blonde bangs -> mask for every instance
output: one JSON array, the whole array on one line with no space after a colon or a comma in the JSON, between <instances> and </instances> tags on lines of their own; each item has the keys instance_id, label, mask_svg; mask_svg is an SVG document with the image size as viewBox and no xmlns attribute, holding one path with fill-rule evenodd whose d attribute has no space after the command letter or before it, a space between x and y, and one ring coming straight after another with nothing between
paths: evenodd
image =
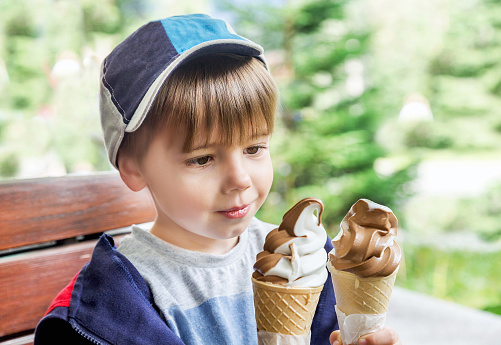
<instances>
[{"instance_id":1,"label":"blonde bangs","mask_svg":"<svg viewBox=\"0 0 501 345\"><path fill-rule=\"evenodd\" d=\"M199 57L180 67L169 77L158 98L165 102L157 102L156 109L152 109L160 119L157 129L166 126L186 135L183 149L187 152L192 150L195 142L199 143L200 138L205 138L208 142L214 133L218 134L217 143L225 145L241 145L250 138L265 135L269 135L273 132L275 115L278 102L278 92L277 87L272 77L261 62L255 58L235 55L224 54Z\"/></svg>"}]
</instances>

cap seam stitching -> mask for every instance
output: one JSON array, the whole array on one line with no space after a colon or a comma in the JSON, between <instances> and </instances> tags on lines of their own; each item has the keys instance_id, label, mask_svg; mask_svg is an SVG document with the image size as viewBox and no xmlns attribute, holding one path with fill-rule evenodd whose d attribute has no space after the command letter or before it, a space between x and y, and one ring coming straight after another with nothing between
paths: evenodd
<instances>
[{"instance_id":1,"label":"cap seam stitching","mask_svg":"<svg viewBox=\"0 0 501 345\"><path fill-rule=\"evenodd\" d=\"M113 88L109 82L108 82L106 78L105 73L103 73L103 80L106 84L109 89L111 89L111 93L110 93L112 98L113 98L120 109L121 111L121 115L124 116L125 116L125 111L120 104L116 97L115 97Z\"/></svg>"}]
</instances>

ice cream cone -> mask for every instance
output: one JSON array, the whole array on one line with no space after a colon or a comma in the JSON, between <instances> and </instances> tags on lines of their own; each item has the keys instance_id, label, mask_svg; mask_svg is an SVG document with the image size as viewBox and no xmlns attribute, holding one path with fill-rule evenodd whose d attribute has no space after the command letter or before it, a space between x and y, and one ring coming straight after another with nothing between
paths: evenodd
<instances>
[{"instance_id":1,"label":"ice cream cone","mask_svg":"<svg viewBox=\"0 0 501 345\"><path fill-rule=\"evenodd\" d=\"M386 277L373 277L361 278L354 274L348 272L336 270L329 261L328 266L331 275L334 288L337 306L341 311L347 315L358 314L383 314L387 312L390 299L398 268L390 275Z\"/></svg>"},{"instance_id":2,"label":"ice cream cone","mask_svg":"<svg viewBox=\"0 0 501 345\"><path fill-rule=\"evenodd\" d=\"M309 333L313 318L323 285L318 287L308 288L302 288L290 287L259 281L253 278L254 301L257 326L257 330L288 335L304 335Z\"/></svg>"}]
</instances>

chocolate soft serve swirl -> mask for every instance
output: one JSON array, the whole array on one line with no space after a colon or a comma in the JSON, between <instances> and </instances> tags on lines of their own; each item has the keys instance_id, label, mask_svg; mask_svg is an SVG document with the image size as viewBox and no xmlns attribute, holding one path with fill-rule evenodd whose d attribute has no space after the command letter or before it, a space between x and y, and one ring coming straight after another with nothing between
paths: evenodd
<instances>
[{"instance_id":1,"label":"chocolate soft serve swirl","mask_svg":"<svg viewBox=\"0 0 501 345\"><path fill-rule=\"evenodd\" d=\"M332 242L334 248L329 255L331 264L338 270L352 273L362 277L384 277L393 273L399 266L401 255L401 250L398 244L393 240L397 232L398 220L389 208L366 199L359 199L352 207L341 223L341 232Z\"/></svg>"},{"instance_id":2,"label":"chocolate soft serve swirl","mask_svg":"<svg viewBox=\"0 0 501 345\"><path fill-rule=\"evenodd\" d=\"M323 285L327 277L326 263L327 257L324 247L327 237L325 230L321 222L321 218L323 211L323 203L317 198L307 198L300 201L286 213L280 226L269 233L266 238L263 251L257 255L253 276L256 280L283 285L301 287L314 287Z\"/></svg>"}]
</instances>

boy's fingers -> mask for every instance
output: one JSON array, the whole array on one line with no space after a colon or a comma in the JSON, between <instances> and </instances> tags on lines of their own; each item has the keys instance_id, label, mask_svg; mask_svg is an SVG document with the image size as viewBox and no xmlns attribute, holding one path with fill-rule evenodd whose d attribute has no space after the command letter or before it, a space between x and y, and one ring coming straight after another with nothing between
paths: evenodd
<instances>
[{"instance_id":1,"label":"boy's fingers","mask_svg":"<svg viewBox=\"0 0 501 345\"><path fill-rule=\"evenodd\" d=\"M340 345L342 344L340 335L340 331L339 330L337 331L332 332L329 338L331 345ZM333 343L336 342L336 344Z\"/></svg>"},{"instance_id":2,"label":"boy's fingers","mask_svg":"<svg viewBox=\"0 0 501 345\"><path fill-rule=\"evenodd\" d=\"M366 342L360 341L359 340L359 344L364 345L401 345L401 343L398 334L392 329L386 327L378 331L362 337L361 336L360 340L366 340Z\"/></svg>"}]
</instances>

